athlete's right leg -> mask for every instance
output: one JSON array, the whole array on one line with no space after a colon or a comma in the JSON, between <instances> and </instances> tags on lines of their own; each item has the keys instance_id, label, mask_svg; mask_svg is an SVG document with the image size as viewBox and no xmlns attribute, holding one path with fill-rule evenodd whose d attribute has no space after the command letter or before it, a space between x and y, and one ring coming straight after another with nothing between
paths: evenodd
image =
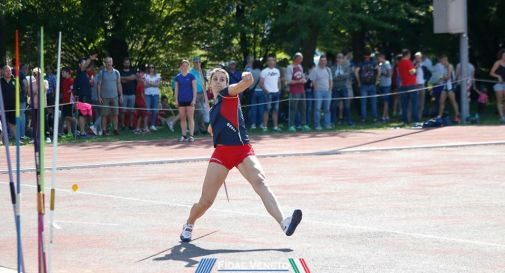
<instances>
[{"instance_id":1,"label":"athlete's right leg","mask_svg":"<svg viewBox=\"0 0 505 273\"><path fill-rule=\"evenodd\" d=\"M229 170L222 165L212 162L210 162L208 166L206 175L203 184L201 196L199 201L193 205L191 209L190 214L187 220L187 224L194 224L198 218L200 218L205 212L213 203L215 199L220 188L224 182L229 172Z\"/></svg>"},{"instance_id":2,"label":"athlete's right leg","mask_svg":"<svg viewBox=\"0 0 505 273\"><path fill-rule=\"evenodd\" d=\"M188 242L192 240L192 235L193 227L197 219L203 216L207 209L211 206L215 199L219 189L224 182L229 171L228 169L221 165L213 162L210 162L208 166L206 175L204 181L201 196L199 202L194 204L190 210L190 214L187 220L186 224L184 224L180 237L181 241Z\"/></svg>"}]
</instances>

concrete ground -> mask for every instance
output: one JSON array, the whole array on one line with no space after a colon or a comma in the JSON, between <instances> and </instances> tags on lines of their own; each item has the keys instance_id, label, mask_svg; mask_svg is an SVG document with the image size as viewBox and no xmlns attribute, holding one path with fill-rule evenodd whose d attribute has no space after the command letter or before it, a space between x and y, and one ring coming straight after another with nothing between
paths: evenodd
<instances>
[{"instance_id":1,"label":"concrete ground","mask_svg":"<svg viewBox=\"0 0 505 273\"><path fill-rule=\"evenodd\" d=\"M304 218L293 237L286 237L265 210L259 198L237 170L232 170L227 180L230 203L222 189L212 208L195 226L193 243L180 243L178 236L191 206L199 197L208 159L212 151L210 139L201 139L193 144L180 144L173 141L105 143L60 146L59 151L59 165L54 235L53 272L195 272L203 258L217 258L212 272L253 272L261 269L265 272L295 272L288 259L295 258L300 272L304 272L298 259L303 257L310 272L505 272L505 168L505 127L469 127L450 127L426 131L405 129L254 137L253 144L267 174L269 184L287 215L295 208L303 209ZM27 272L36 272L37 251L36 238L35 174L29 170L33 167L33 147L22 147L22 229L24 253ZM5 164L2 158L0 167L0 273L16 267L16 239ZM49 193L51 172L46 172L46 192ZM50 148L48 146L46 164L50 167ZM71 191L72 184L79 184L79 191Z\"/></svg>"}]
</instances>

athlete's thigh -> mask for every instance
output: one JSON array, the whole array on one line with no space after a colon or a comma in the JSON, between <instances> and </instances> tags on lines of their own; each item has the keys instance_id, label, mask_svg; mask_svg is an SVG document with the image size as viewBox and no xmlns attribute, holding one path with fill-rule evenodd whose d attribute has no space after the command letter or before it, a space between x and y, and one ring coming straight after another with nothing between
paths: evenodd
<instances>
[{"instance_id":1,"label":"athlete's thigh","mask_svg":"<svg viewBox=\"0 0 505 273\"><path fill-rule=\"evenodd\" d=\"M229 172L229 170L222 165L212 162L210 162L208 166L207 170L203 184L202 191L202 195L201 199L207 199L213 202L221 186L224 182Z\"/></svg>"},{"instance_id":2,"label":"athlete's thigh","mask_svg":"<svg viewBox=\"0 0 505 273\"><path fill-rule=\"evenodd\" d=\"M237 167L240 172L251 184L256 183L257 183L264 180L265 178L265 174L260 162L259 161L257 157L253 155L251 155L244 159Z\"/></svg>"}]
</instances>

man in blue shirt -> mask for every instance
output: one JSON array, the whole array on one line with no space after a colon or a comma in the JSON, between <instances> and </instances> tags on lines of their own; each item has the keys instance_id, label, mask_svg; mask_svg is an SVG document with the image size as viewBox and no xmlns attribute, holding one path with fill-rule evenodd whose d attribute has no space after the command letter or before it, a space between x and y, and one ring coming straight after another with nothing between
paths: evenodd
<instances>
[{"instance_id":1,"label":"man in blue shirt","mask_svg":"<svg viewBox=\"0 0 505 273\"><path fill-rule=\"evenodd\" d=\"M242 77L242 72L237 70L237 62L233 60L231 60L228 65L228 69L227 71L229 75L230 79L229 85L234 84L239 82L242 80L241 75Z\"/></svg>"},{"instance_id":2,"label":"man in blue shirt","mask_svg":"<svg viewBox=\"0 0 505 273\"><path fill-rule=\"evenodd\" d=\"M79 62L79 66L73 87L74 93L77 97L77 101L84 103L91 103L91 86L89 77L87 73L87 69L90 65L92 61L96 60L98 54L94 54L87 58L82 58ZM88 121L86 117L80 114L79 110L79 128L81 136L86 137L86 129Z\"/></svg>"},{"instance_id":3,"label":"man in blue shirt","mask_svg":"<svg viewBox=\"0 0 505 273\"><path fill-rule=\"evenodd\" d=\"M209 107L208 98L206 94L205 79L204 73L201 68L201 58L197 56L193 58L193 67L189 72L195 77L197 88L197 93L195 109L196 110L195 117L195 132L202 134L207 134L207 125L205 125L209 123Z\"/></svg>"},{"instance_id":4,"label":"man in blue shirt","mask_svg":"<svg viewBox=\"0 0 505 273\"><path fill-rule=\"evenodd\" d=\"M53 117L55 101L56 80L56 76L51 66L47 65L46 67L44 79L48 81L47 99L47 103L46 120L46 127L47 133L52 133L53 121Z\"/></svg>"}]
</instances>

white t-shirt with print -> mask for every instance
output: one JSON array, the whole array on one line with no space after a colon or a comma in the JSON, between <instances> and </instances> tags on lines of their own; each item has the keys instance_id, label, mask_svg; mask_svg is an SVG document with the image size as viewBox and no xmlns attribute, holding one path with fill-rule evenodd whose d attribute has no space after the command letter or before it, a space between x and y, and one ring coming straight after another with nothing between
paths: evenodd
<instances>
[{"instance_id":1,"label":"white t-shirt with print","mask_svg":"<svg viewBox=\"0 0 505 273\"><path fill-rule=\"evenodd\" d=\"M271 68L273 69L267 67L261 71L261 76L260 74L261 79L264 79L264 88L270 93L276 93L280 91L279 88L278 81L279 83L280 73L279 69L275 68Z\"/></svg>"},{"instance_id":2,"label":"white t-shirt with print","mask_svg":"<svg viewBox=\"0 0 505 273\"><path fill-rule=\"evenodd\" d=\"M146 85L153 84L157 82L161 82L161 78L160 74L151 75L149 74L145 74L144 77ZM149 86L151 87L146 87L144 91L145 95L160 95L160 89L161 88L157 87Z\"/></svg>"}]
</instances>

